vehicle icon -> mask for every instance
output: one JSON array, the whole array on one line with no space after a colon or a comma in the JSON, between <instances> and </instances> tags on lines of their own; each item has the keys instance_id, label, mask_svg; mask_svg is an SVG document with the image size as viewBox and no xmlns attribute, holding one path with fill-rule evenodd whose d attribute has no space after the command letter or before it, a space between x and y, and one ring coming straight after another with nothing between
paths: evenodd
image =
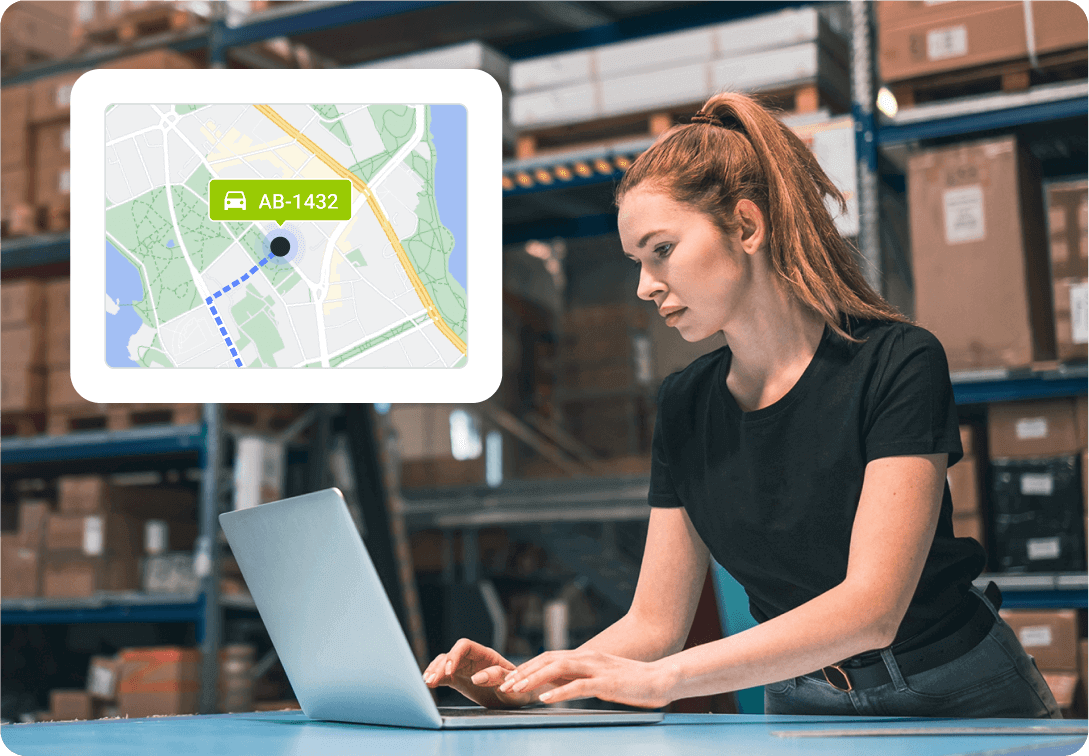
<instances>
[{"instance_id":1,"label":"vehicle icon","mask_svg":"<svg viewBox=\"0 0 1089 756\"><path fill-rule=\"evenodd\" d=\"M227 191L225 197L224 209L226 210L234 208L245 210L246 208L246 201L244 192L240 191Z\"/></svg>"}]
</instances>

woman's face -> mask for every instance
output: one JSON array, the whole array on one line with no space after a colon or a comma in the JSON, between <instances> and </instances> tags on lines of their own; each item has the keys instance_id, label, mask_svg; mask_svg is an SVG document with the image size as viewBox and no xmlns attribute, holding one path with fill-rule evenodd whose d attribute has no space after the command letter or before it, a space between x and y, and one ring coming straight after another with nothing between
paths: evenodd
<instances>
[{"instance_id":1,"label":"woman's face","mask_svg":"<svg viewBox=\"0 0 1089 756\"><path fill-rule=\"evenodd\" d=\"M636 187L625 195L619 206L618 222L620 238L625 255L638 263L641 267L637 296L654 303L668 326L675 327L685 340L695 342L707 338L719 331L738 313L753 276L753 260L742 241L745 229L729 237L703 213L687 205L675 201L661 191Z\"/></svg>"}]
</instances>

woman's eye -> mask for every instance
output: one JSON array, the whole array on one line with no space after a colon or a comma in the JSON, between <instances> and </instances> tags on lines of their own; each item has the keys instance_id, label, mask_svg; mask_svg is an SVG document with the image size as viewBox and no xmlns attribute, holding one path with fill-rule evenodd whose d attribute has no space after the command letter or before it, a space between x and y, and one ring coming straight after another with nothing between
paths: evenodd
<instances>
[{"instance_id":1,"label":"woman's eye","mask_svg":"<svg viewBox=\"0 0 1089 756\"><path fill-rule=\"evenodd\" d=\"M664 257L669 254L672 249L672 244L662 244L655 248L654 253L660 258Z\"/></svg>"}]
</instances>

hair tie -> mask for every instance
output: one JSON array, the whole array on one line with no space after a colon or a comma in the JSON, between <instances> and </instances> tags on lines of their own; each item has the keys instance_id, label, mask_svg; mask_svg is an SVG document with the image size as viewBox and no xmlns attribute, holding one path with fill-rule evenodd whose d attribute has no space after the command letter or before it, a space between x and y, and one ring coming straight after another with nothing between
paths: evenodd
<instances>
[{"instance_id":1,"label":"hair tie","mask_svg":"<svg viewBox=\"0 0 1089 756\"><path fill-rule=\"evenodd\" d=\"M707 113L701 110L694 115L691 119L691 123L703 123L724 128L724 124L718 116L712 113Z\"/></svg>"}]
</instances>

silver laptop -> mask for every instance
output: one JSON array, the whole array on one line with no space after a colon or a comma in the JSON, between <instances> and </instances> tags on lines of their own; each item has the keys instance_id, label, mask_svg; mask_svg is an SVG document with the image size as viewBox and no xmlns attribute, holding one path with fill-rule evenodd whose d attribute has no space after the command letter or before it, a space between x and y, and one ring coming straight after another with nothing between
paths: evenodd
<instances>
[{"instance_id":1,"label":"silver laptop","mask_svg":"<svg viewBox=\"0 0 1089 756\"><path fill-rule=\"evenodd\" d=\"M477 706L437 708L340 491L334 488L219 515L220 522L303 712L311 719L431 729L643 724L662 721L663 713L551 708L492 710Z\"/></svg>"}]
</instances>

